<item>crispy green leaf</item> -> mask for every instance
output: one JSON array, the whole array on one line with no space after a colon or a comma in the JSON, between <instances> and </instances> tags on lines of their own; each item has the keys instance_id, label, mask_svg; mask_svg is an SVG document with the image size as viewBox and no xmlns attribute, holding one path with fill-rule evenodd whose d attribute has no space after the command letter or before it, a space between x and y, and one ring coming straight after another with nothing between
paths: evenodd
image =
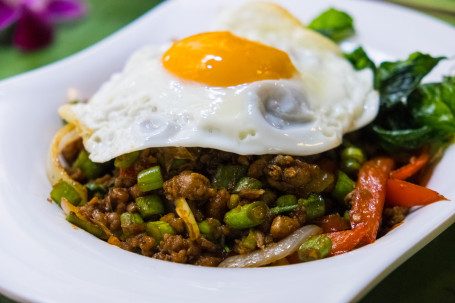
<instances>
[{"instance_id":1,"label":"crispy green leaf","mask_svg":"<svg viewBox=\"0 0 455 303\"><path fill-rule=\"evenodd\" d=\"M423 54L419 52L416 52L411 54L407 60L392 62L385 62L381 63L376 72L375 77L375 88L378 89L381 96L381 106L391 106L398 102L402 102L414 89L416 89L423 77L429 73L438 62L445 57L437 57L435 58L427 54Z\"/></svg>"},{"instance_id":2,"label":"crispy green leaf","mask_svg":"<svg viewBox=\"0 0 455 303\"><path fill-rule=\"evenodd\" d=\"M380 146L386 150L391 152L401 150L412 150L418 148L427 143L432 139L431 133L431 129L426 126L416 129L409 129L387 130L380 127L381 126L374 125L372 128L377 135L379 142Z\"/></svg>"},{"instance_id":3,"label":"crispy green leaf","mask_svg":"<svg viewBox=\"0 0 455 303\"><path fill-rule=\"evenodd\" d=\"M367 68L371 68L374 72L376 69L376 67L374 63L368 56L362 47L359 47L356 49L351 53L345 53L344 56L348 61L350 61L356 70L361 70Z\"/></svg>"},{"instance_id":4,"label":"crispy green leaf","mask_svg":"<svg viewBox=\"0 0 455 303\"><path fill-rule=\"evenodd\" d=\"M415 119L417 121L422 124L430 127L435 131L439 133L443 136L447 133L455 133L455 77L445 77L441 83L435 83L425 84L421 86L410 95L408 99L408 104Z\"/></svg>"},{"instance_id":5,"label":"crispy green leaf","mask_svg":"<svg viewBox=\"0 0 455 303\"><path fill-rule=\"evenodd\" d=\"M336 42L339 42L353 35L355 32L353 24L353 19L346 13L338 10L331 8L324 12L314 19L307 27L318 32Z\"/></svg>"}]
</instances>

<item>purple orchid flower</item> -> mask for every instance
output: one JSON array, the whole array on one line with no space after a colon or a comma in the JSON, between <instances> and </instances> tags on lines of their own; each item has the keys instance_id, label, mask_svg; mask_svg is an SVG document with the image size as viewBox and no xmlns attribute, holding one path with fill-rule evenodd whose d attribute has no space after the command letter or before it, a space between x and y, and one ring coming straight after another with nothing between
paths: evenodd
<instances>
[{"instance_id":1,"label":"purple orchid flower","mask_svg":"<svg viewBox=\"0 0 455 303\"><path fill-rule=\"evenodd\" d=\"M86 12L86 4L81 0L0 0L0 31L4 30L14 25L13 34L13 45L23 51L32 51L48 45L52 42L54 34L53 24L58 22L69 21L83 16Z\"/></svg>"}]
</instances>

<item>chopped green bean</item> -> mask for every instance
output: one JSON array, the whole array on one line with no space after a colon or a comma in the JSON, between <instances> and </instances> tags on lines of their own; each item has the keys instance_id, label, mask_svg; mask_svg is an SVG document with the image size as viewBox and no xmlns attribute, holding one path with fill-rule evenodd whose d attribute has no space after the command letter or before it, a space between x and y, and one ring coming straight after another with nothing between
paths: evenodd
<instances>
[{"instance_id":1,"label":"chopped green bean","mask_svg":"<svg viewBox=\"0 0 455 303\"><path fill-rule=\"evenodd\" d=\"M321 235L316 235L311 237L301 244L298 250L298 256L300 260L305 262L310 261L317 260L325 257L331 252L332 246L332 242L330 238L324 234L319 234Z\"/></svg>"},{"instance_id":2,"label":"chopped green bean","mask_svg":"<svg viewBox=\"0 0 455 303\"><path fill-rule=\"evenodd\" d=\"M136 198L135 201L138 208L143 218L148 218L154 215L163 214L165 210L162 202L159 196L154 194L150 195Z\"/></svg>"},{"instance_id":3,"label":"chopped green bean","mask_svg":"<svg viewBox=\"0 0 455 303\"><path fill-rule=\"evenodd\" d=\"M240 198L238 194L232 194L230 197L229 201L228 201L227 205L229 209L233 209L238 206L239 202L240 202Z\"/></svg>"},{"instance_id":4,"label":"chopped green bean","mask_svg":"<svg viewBox=\"0 0 455 303\"><path fill-rule=\"evenodd\" d=\"M99 163L93 162L89 159L89 155L87 151L86 150L82 150L73 164L74 169L75 168L79 168L87 179L93 179L97 178L101 176L105 173L106 169L106 164L104 163Z\"/></svg>"},{"instance_id":5,"label":"chopped green bean","mask_svg":"<svg viewBox=\"0 0 455 303\"><path fill-rule=\"evenodd\" d=\"M306 210L306 217L308 221L311 221L315 219L324 215L325 211L325 202L323 197L319 194L312 194L306 199L299 199L298 203L305 206Z\"/></svg>"},{"instance_id":6,"label":"chopped green bean","mask_svg":"<svg viewBox=\"0 0 455 303\"><path fill-rule=\"evenodd\" d=\"M265 219L268 209L267 205L261 201L257 201L252 203L241 206L240 205L233 209L227 212L224 217L224 221L228 226L232 228L241 229L253 227L258 225L262 223Z\"/></svg>"},{"instance_id":7,"label":"chopped green bean","mask_svg":"<svg viewBox=\"0 0 455 303\"><path fill-rule=\"evenodd\" d=\"M208 239L210 240L214 240L218 239L221 235L219 231L218 232L218 227L222 225L221 224L218 219L210 218L208 219L203 221L199 223L198 224L200 232Z\"/></svg>"},{"instance_id":8,"label":"chopped green bean","mask_svg":"<svg viewBox=\"0 0 455 303\"><path fill-rule=\"evenodd\" d=\"M252 228L250 230L247 236L243 237L240 242L240 245L248 249L253 250L257 247L257 242L256 238L255 233Z\"/></svg>"},{"instance_id":9,"label":"chopped green bean","mask_svg":"<svg viewBox=\"0 0 455 303\"><path fill-rule=\"evenodd\" d=\"M155 221L151 222L146 223L146 234L154 238L155 238L156 244L160 244L159 243L163 238L165 234L168 234L175 235L175 231L169 223L162 221Z\"/></svg>"},{"instance_id":10,"label":"chopped green bean","mask_svg":"<svg viewBox=\"0 0 455 303\"><path fill-rule=\"evenodd\" d=\"M297 197L294 195L282 195L284 196L280 196L276 201L276 205L280 207L295 205L297 205Z\"/></svg>"},{"instance_id":11,"label":"chopped green bean","mask_svg":"<svg viewBox=\"0 0 455 303\"><path fill-rule=\"evenodd\" d=\"M126 213L122 213L122 214L120 217L121 226L127 226L132 224L143 223L143 219L140 214L135 213L131 213L125 212Z\"/></svg>"},{"instance_id":12,"label":"chopped green bean","mask_svg":"<svg viewBox=\"0 0 455 303\"><path fill-rule=\"evenodd\" d=\"M106 241L109 237L104 231L102 228L96 225L91 222L84 220L78 217L74 212L70 211L66 217L66 220L71 223L97 237Z\"/></svg>"},{"instance_id":13,"label":"chopped green bean","mask_svg":"<svg viewBox=\"0 0 455 303\"><path fill-rule=\"evenodd\" d=\"M108 192L107 188L103 185L98 183L89 183L85 184L85 186L92 194L95 193L106 193Z\"/></svg>"},{"instance_id":14,"label":"chopped green bean","mask_svg":"<svg viewBox=\"0 0 455 303\"><path fill-rule=\"evenodd\" d=\"M246 188L247 189L261 189L262 185L262 182L254 178L248 177L245 177L241 178L235 187L233 191L235 193L239 193L242 189Z\"/></svg>"},{"instance_id":15,"label":"chopped green bean","mask_svg":"<svg viewBox=\"0 0 455 303\"><path fill-rule=\"evenodd\" d=\"M345 206L346 206L345 199L346 195L350 193L354 189L355 185L355 182L348 177L345 173L340 170L338 172L336 184L332 192L332 196L336 201Z\"/></svg>"},{"instance_id":16,"label":"chopped green bean","mask_svg":"<svg viewBox=\"0 0 455 303\"><path fill-rule=\"evenodd\" d=\"M296 203L295 205L281 206L277 206L273 208L270 209L270 211L276 214L278 214L286 212L291 211L297 208L298 206Z\"/></svg>"},{"instance_id":17,"label":"chopped green bean","mask_svg":"<svg viewBox=\"0 0 455 303\"><path fill-rule=\"evenodd\" d=\"M52 191L51 191L50 195L53 201L54 201L59 205L60 205L62 197L66 198L71 204L77 206L82 200L82 199L79 193L68 183L66 181L60 180L60 181L53 185Z\"/></svg>"},{"instance_id":18,"label":"chopped green bean","mask_svg":"<svg viewBox=\"0 0 455 303\"><path fill-rule=\"evenodd\" d=\"M213 182L217 189L225 188L229 190L232 190L239 180L246 175L247 171L247 167L239 165L219 165L216 174L213 180Z\"/></svg>"},{"instance_id":19,"label":"chopped green bean","mask_svg":"<svg viewBox=\"0 0 455 303\"><path fill-rule=\"evenodd\" d=\"M114 166L118 168L125 169L131 166L136 160L139 156L140 155L140 151L134 151L129 153L121 155L115 158L114 165Z\"/></svg>"},{"instance_id":20,"label":"chopped green bean","mask_svg":"<svg viewBox=\"0 0 455 303\"><path fill-rule=\"evenodd\" d=\"M139 172L137 179L138 180L138 184L140 191L145 192L161 188L163 184L163 180L160 167L159 166L155 166L150 168L149 168Z\"/></svg>"},{"instance_id":21,"label":"chopped green bean","mask_svg":"<svg viewBox=\"0 0 455 303\"><path fill-rule=\"evenodd\" d=\"M353 146L352 146L344 148L341 152L341 170L348 174L352 176L355 176L358 172L360 168L361 164L362 164L366 161L366 157L361 149Z\"/></svg>"}]
</instances>

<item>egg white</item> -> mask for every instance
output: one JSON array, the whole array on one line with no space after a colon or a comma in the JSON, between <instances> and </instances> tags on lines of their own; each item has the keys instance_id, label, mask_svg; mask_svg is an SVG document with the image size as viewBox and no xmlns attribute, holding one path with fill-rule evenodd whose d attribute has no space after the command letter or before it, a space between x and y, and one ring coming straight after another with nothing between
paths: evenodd
<instances>
[{"instance_id":1,"label":"egg white","mask_svg":"<svg viewBox=\"0 0 455 303\"><path fill-rule=\"evenodd\" d=\"M242 154L259 154L282 153L297 155L309 155L319 153L335 147L341 143L343 133L359 128L373 119L378 109L378 97L372 86L372 74L370 70L355 71L349 62L341 57L338 47L323 37L306 29L296 19L292 19L280 9L270 8L269 4L256 4L242 12L248 12L243 22L241 15L231 12L230 18L225 16L220 20L235 20L231 22L220 21L216 27L221 30L230 30L235 34L287 51L298 73L293 79L268 80L228 87L212 87L178 78L164 69L161 63L161 56L170 45L144 47L132 55L122 72L112 76L86 104L64 105L59 111L60 115L69 122L75 124L93 161L104 162L122 154L151 147L179 146L194 147L209 147ZM266 14L274 14L275 26L255 26L254 22L248 25L248 14L264 15L264 5ZM285 29L279 29L280 18ZM282 35L272 32L278 28Z\"/></svg>"}]
</instances>

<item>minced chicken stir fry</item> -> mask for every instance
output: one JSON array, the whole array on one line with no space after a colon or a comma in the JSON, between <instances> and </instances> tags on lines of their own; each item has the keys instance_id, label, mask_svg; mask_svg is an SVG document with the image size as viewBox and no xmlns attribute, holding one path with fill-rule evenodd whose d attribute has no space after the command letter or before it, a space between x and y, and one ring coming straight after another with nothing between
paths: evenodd
<instances>
[{"instance_id":1,"label":"minced chicken stir fry","mask_svg":"<svg viewBox=\"0 0 455 303\"><path fill-rule=\"evenodd\" d=\"M347 251L359 245L373 242L377 234L382 234L403 220L409 207L388 205L382 210L378 204L371 214L364 214L371 202L354 191L356 181L359 188L364 187L371 191L369 195L383 195L393 160L389 158L378 158L368 161L369 156L360 148L353 146L344 146L330 152L310 157L299 157L284 155L245 156L211 149L195 148L154 148L131 153L119 157L109 163L102 164L91 162L80 140L69 142L60 152L69 166L67 172L73 180L85 185L88 193L87 202L81 204L80 196L66 181L61 181L54 186L50 197L59 202L64 196L64 203L80 206L68 212L67 220L104 240L123 249L162 260L208 266L217 266L230 256L243 255L275 245L305 225L321 227L311 233L320 235L307 238L297 250L278 260L273 260L272 264L281 265L317 259ZM370 180L357 180L358 171L375 182L379 189L371 188ZM411 163L417 162L407 154L401 154L402 162L411 159ZM340 238L351 237L348 242ZM423 158L428 156L423 150ZM361 221L357 226L354 220ZM356 228L361 231L355 235Z\"/></svg>"}]
</instances>

